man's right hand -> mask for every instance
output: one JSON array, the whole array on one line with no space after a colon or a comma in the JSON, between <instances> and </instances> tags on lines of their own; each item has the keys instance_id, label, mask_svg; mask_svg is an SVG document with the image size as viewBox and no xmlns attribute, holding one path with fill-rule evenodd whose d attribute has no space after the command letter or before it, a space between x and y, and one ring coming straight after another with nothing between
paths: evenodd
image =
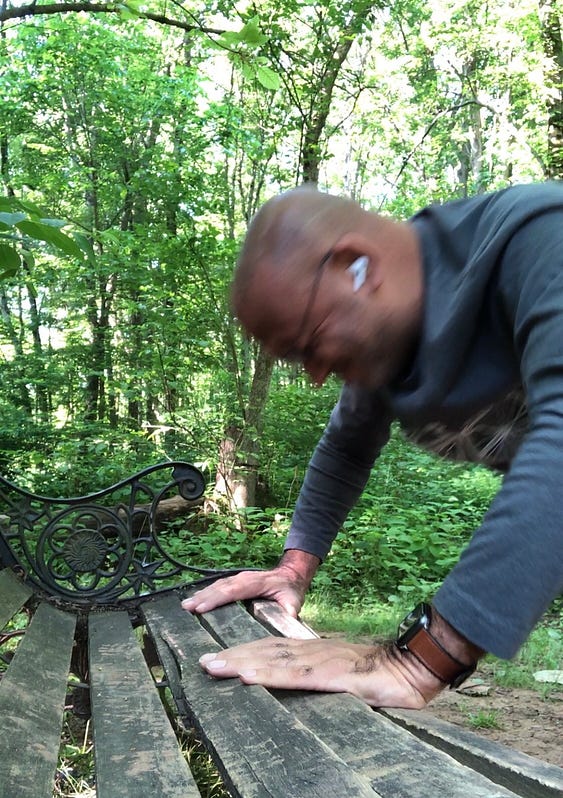
<instances>
[{"instance_id":1,"label":"man's right hand","mask_svg":"<svg viewBox=\"0 0 563 798\"><path fill-rule=\"evenodd\" d=\"M258 598L264 598L276 601L279 605L293 617L297 617L304 602L306 592L320 561L313 555L297 550L288 550L284 554L279 564L271 570L259 571L243 571L235 575L218 580L209 586L198 591L182 602L182 607L189 612L203 613L223 605L239 600Z\"/></svg>"}]
</instances>

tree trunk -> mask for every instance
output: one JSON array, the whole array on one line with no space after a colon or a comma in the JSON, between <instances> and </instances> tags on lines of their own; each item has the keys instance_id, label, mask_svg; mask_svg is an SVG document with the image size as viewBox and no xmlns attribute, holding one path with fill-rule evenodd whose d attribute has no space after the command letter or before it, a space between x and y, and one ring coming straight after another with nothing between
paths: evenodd
<instances>
[{"instance_id":1,"label":"tree trunk","mask_svg":"<svg viewBox=\"0 0 563 798\"><path fill-rule=\"evenodd\" d=\"M36 299L37 293L33 285L31 271L27 262L23 259L22 266L26 275L27 300L29 305L30 325L33 343L34 360L29 379L34 381L36 409L41 420L45 421L49 418L50 402L45 377L45 360L40 330L41 324L40 315Z\"/></svg>"},{"instance_id":2,"label":"tree trunk","mask_svg":"<svg viewBox=\"0 0 563 798\"><path fill-rule=\"evenodd\" d=\"M466 111L468 119L466 138L462 146L460 165L458 172L459 183L463 188L463 192L466 197L483 190L483 145L482 130L481 107L476 92L472 90L475 102L470 103ZM464 64L462 74L465 82L472 86L474 82L474 77L476 70L476 60L475 55Z\"/></svg>"},{"instance_id":3,"label":"tree trunk","mask_svg":"<svg viewBox=\"0 0 563 798\"><path fill-rule=\"evenodd\" d=\"M539 9L542 31L542 36L547 63L544 74L546 86L549 90L548 111L548 144L547 177L551 179L563 179L563 47L561 23L561 19L553 0L540 0Z\"/></svg>"},{"instance_id":4,"label":"tree trunk","mask_svg":"<svg viewBox=\"0 0 563 798\"><path fill-rule=\"evenodd\" d=\"M220 445L219 458L215 486L215 493L225 498L230 508L234 510L255 505L259 460L259 442L263 429L263 412L267 401L274 360L261 347L257 356L253 378L246 410L244 428L232 425L228 428Z\"/></svg>"},{"instance_id":5,"label":"tree trunk","mask_svg":"<svg viewBox=\"0 0 563 798\"><path fill-rule=\"evenodd\" d=\"M24 362L24 351L22 343L13 324L12 315L7 295L4 288L0 286L0 315L14 352L14 384L15 402L17 406L23 409L30 417L32 414L32 403L26 378L25 369L17 368L18 361Z\"/></svg>"},{"instance_id":6,"label":"tree trunk","mask_svg":"<svg viewBox=\"0 0 563 798\"><path fill-rule=\"evenodd\" d=\"M321 7L315 10L316 16L313 26L317 40L313 49L317 56L306 68L306 74L301 75L303 86L285 84L292 101L299 110L301 125L301 144L296 172L297 182L318 182L319 170L323 155L323 140L331 107L336 82L355 39L366 25L369 14L376 3L372 0L360 0L352 14L343 16L342 25L334 44L325 44L332 41L328 34L331 23ZM263 427L263 415L268 396L274 360L259 346L248 400L242 411L244 426L233 424L228 427L224 438L220 445L219 460L216 478L216 492L226 498L230 507L235 510L255 504L259 465L259 442ZM264 180L255 163L251 185L246 197L245 210L245 217L248 222L257 208ZM280 72L284 68L278 60Z\"/></svg>"}]
</instances>

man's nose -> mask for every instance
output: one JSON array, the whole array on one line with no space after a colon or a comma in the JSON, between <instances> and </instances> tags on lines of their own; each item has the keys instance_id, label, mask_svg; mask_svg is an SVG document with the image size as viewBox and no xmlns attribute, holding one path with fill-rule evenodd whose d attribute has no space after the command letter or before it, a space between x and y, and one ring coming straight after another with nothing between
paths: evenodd
<instances>
[{"instance_id":1,"label":"man's nose","mask_svg":"<svg viewBox=\"0 0 563 798\"><path fill-rule=\"evenodd\" d=\"M315 385L322 386L330 374L330 368L327 363L311 361L306 361L304 365L305 370L308 374Z\"/></svg>"}]
</instances>

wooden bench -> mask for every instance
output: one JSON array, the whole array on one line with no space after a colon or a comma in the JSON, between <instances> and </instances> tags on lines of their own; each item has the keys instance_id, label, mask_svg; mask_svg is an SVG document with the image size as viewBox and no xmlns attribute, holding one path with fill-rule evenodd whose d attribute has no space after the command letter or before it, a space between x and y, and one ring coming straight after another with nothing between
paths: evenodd
<instances>
[{"instance_id":1,"label":"wooden bench","mask_svg":"<svg viewBox=\"0 0 563 798\"><path fill-rule=\"evenodd\" d=\"M195 503L205 488L200 472L186 463L173 463L149 469L106 491L79 499L58 500L36 497L0 479L0 656L15 633L20 641L0 681L0 798L52 798L64 709L70 686L91 708L98 798L189 798L201 795L178 745L163 694L172 696L177 714L186 727L195 727L231 794L248 798L352 798L356 796L391 798L505 798L560 798L563 793L563 770L485 740L435 719L428 712L374 711L352 696L278 691L243 685L236 680L214 681L197 666L200 654L270 634L305 637L316 634L269 602L225 606L198 619L181 610L180 602L200 581L217 577L214 571L177 561L163 520L179 502ZM32 619L25 631L1 631L23 608Z\"/></svg>"}]
</instances>

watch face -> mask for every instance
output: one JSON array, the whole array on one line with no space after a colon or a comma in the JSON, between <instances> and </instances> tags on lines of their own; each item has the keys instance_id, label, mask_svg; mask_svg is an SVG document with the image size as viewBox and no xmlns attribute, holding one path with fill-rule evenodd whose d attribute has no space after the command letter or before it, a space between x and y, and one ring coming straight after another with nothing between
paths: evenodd
<instances>
[{"instance_id":1,"label":"watch face","mask_svg":"<svg viewBox=\"0 0 563 798\"><path fill-rule=\"evenodd\" d=\"M400 646L406 644L419 629L428 629L431 618L431 611L429 605L425 603L420 603L403 619L398 628L397 642Z\"/></svg>"}]
</instances>

